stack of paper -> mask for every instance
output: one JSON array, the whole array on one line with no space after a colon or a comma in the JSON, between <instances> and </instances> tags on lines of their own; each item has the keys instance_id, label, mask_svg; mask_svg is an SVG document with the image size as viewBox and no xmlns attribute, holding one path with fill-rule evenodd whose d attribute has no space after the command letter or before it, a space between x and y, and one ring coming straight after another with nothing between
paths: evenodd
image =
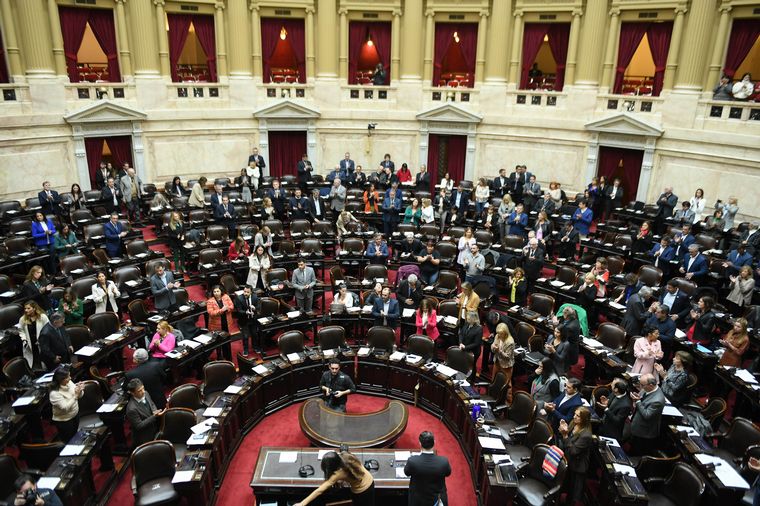
<instances>
[{"instance_id":1,"label":"stack of paper","mask_svg":"<svg viewBox=\"0 0 760 506\"><path fill-rule=\"evenodd\" d=\"M458 371L444 364L438 363L440 364L436 364L436 368L438 372L448 377L452 377L459 373L458 372Z\"/></svg>"},{"instance_id":2,"label":"stack of paper","mask_svg":"<svg viewBox=\"0 0 760 506\"><path fill-rule=\"evenodd\" d=\"M99 347L93 346L84 346L75 352L76 355L87 356L92 356L97 353L100 349Z\"/></svg>"},{"instance_id":3,"label":"stack of paper","mask_svg":"<svg viewBox=\"0 0 760 506\"><path fill-rule=\"evenodd\" d=\"M368 347L361 347L358 351L358 356L363 357L364 357L368 356L370 352L370 348Z\"/></svg>"},{"instance_id":4,"label":"stack of paper","mask_svg":"<svg viewBox=\"0 0 760 506\"><path fill-rule=\"evenodd\" d=\"M486 449L497 450L507 450L501 438L495 438L491 437L479 436L478 439L480 444L482 448Z\"/></svg>"},{"instance_id":5,"label":"stack of paper","mask_svg":"<svg viewBox=\"0 0 760 506\"><path fill-rule=\"evenodd\" d=\"M215 417L221 415L223 408L209 407L204 410L202 416L207 417Z\"/></svg>"},{"instance_id":6,"label":"stack of paper","mask_svg":"<svg viewBox=\"0 0 760 506\"><path fill-rule=\"evenodd\" d=\"M120 340L123 336L123 334L119 333L114 333L110 335L106 337L105 336L105 341L110 342L114 342Z\"/></svg>"},{"instance_id":7,"label":"stack of paper","mask_svg":"<svg viewBox=\"0 0 760 506\"><path fill-rule=\"evenodd\" d=\"M400 351L397 351L393 353L389 357L391 361L399 361L404 359L405 355L405 353Z\"/></svg>"},{"instance_id":8,"label":"stack of paper","mask_svg":"<svg viewBox=\"0 0 760 506\"><path fill-rule=\"evenodd\" d=\"M180 483L192 481L195 471L193 470L186 470L182 471L175 471L172 481L172 483Z\"/></svg>"},{"instance_id":9,"label":"stack of paper","mask_svg":"<svg viewBox=\"0 0 760 506\"><path fill-rule=\"evenodd\" d=\"M203 334L198 336L194 337L194 340L201 343L202 344L208 344L214 340L214 339L213 335Z\"/></svg>"},{"instance_id":10,"label":"stack of paper","mask_svg":"<svg viewBox=\"0 0 760 506\"><path fill-rule=\"evenodd\" d=\"M291 353L286 356L289 361L292 362L296 362L301 360L301 358L299 354L297 353Z\"/></svg>"},{"instance_id":11,"label":"stack of paper","mask_svg":"<svg viewBox=\"0 0 760 506\"><path fill-rule=\"evenodd\" d=\"M294 311L290 311L286 313L286 316L291 319L299 317L300 313L301 315L300 311L296 310Z\"/></svg>"},{"instance_id":12,"label":"stack of paper","mask_svg":"<svg viewBox=\"0 0 760 506\"><path fill-rule=\"evenodd\" d=\"M79 455L84 451L85 447L84 445L66 445L61 451L59 455L62 456L75 456Z\"/></svg>"},{"instance_id":13,"label":"stack of paper","mask_svg":"<svg viewBox=\"0 0 760 506\"><path fill-rule=\"evenodd\" d=\"M616 472L620 472L621 474L636 477L636 472L634 468L630 466L622 464L617 463L613 463L613 467Z\"/></svg>"},{"instance_id":14,"label":"stack of paper","mask_svg":"<svg viewBox=\"0 0 760 506\"><path fill-rule=\"evenodd\" d=\"M742 489L750 489L749 484L734 469L730 464L721 458L706 454L698 454L694 456L701 464L715 464L714 472L716 476L722 483L726 487Z\"/></svg>"},{"instance_id":15,"label":"stack of paper","mask_svg":"<svg viewBox=\"0 0 760 506\"><path fill-rule=\"evenodd\" d=\"M404 308L402 315L403 318L409 318L414 316L415 314L415 309L411 308Z\"/></svg>"},{"instance_id":16,"label":"stack of paper","mask_svg":"<svg viewBox=\"0 0 760 506\"><path fill-rule=\"evenodd\" d=\"M243 386L231 385L229 385L224 391L225 394L229 394L234 395L239 393L243 388Z\"/></svg>"},{"instance_id":17,"label":"stack of paper","mask_svg":"<svg viewBox=\"0 0 760 506\"><path fill-rule=\"evenodd\" d=\"M103 404L95 411L98 413L109 413L115 411L115 410L118 406L118 404Z\"/></svg>"},{"instance_id":18,"label":"stack of paper","mask_svg":"<svg viewBox=\"0 0 760 506\"><path fill-rule=\"evenodd\" d=\"M458 319L454 316L445 316L444 319L444 323L451 325L456 325L458 321Z\"/></svg>"}]
</instances>

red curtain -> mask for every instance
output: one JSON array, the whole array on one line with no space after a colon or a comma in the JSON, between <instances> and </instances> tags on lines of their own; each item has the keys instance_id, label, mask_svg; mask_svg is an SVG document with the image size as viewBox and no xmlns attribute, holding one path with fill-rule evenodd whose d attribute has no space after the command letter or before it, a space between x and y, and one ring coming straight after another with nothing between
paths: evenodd
<instances>
[{"instance_id":1,"label":"red curtain","mask_svg":"<svg viewBox=\"0 0 760 506\"><path fill-rule=\"evenodd\" d=\"M453 181L458 182L464 178L464 172L466 153L467 136L453 135L451 136L447 136L448 148L448 171Z\"/></svg>"},{"instance_id":2,"label":"red curtain","mask_svg":"<svg viewBox=\"0 0 760 506\"><path fill-rule=\"evenodd\" d=\"M285 28L287 35L287 39L290 43L299 73L298 80L299 83L306 83L305 58L305 32L303 19L265 18L261 18L260 22L261 26L263 82L271 82L271 68L270 61L275 52L280 36L281 29Z\"/></svg>"},{"instance_id":3,"label":"red curtain","mask_svg":"<svg viewBox=\"0 0 760 506\"><path fill-rule=\"evenodd\" d=\"M169 52L171 77L173 82L181 82L177 70L177 65L189 33L189 28L192 21L192 16L184 14L175 14L169 13L167 17L169 29Z\"/></svg>"},{"instance_id":4,"label":"red curtain","mask_svg":"<svg viewBox=\"0 0 760 506\"><path fill-rule=\"evenodd\" d=\"M104 140L101 136L96 138L85 138L85 148L90 180L91 188L96 188L96 175L101 159L102 161L103 143Z\"/></svg>"},{"instance_id":5,"label":"red curtain","mask_svg":"<svg viewBox=\"0 0 760 506\"><path fill-rule=\"evenodd\" d=\"M545 36L549 29L549 25L545 23L525 23L524 28L522 59L522 70L520 84L520 89L526 89L528 84L529 76L529 72L532 66L535 61Z\"/></svg>"},{"instance_id":6,"label":"red curtain","mask_svg":"<svg viewBox=\"0 0 760 506\"><path fill-rule=\"evenodd\" d=\"M434 186L440 182L444 175L444 172L440 172L439 161L440 139L439 135L433 134L428 134L428 152L427 169L430 176L430 190L432 195L435 195Z\"/></svg>"},{"instance_id":7,"label":"red curtain","mask_svg":"<svg viewBox=\"0 0 760 506\"><path fill-rule=\"evenodd\" d=\"M201 46L206 55L209 77L209 82L217 82L216 54L215 37L214 16L204 15L193 15L192 20L196 35Z\"/></svg>"},{"instance_id":8,"label":"red curtain","mask_svg":"<svg viewBox=\"0 0 760 506\"><path fill-rule=\"evenodd\" d=\"M462 55L466 68L463 70L471 75L470 84L472 88L474 79L476 48L477 50L477 23L436 23L435 28L435 47L434 51L433 86L439 86L439 82L441 78L442 71L446 66L446 59L452 44L456 43L453 36L456 31L459 38L458 45Z\"/></svg>"},{"instance_id":9,"label":"red curtain","mask_svg":"<svg viewBox=\"0 0 760 506\"><path fill-rule=\"evenodd\" d=\"M368 33L367 22L356 21L349 23L349 67L348 84L357 84L357 78L358 64L362 49L366 41Z\"/></svg>"},{"instance_id":10,"label":"red curtain","mask_svg":"<svg viewBox=\"0 0 760 506\"><path fill-rule=\"evenodd\" d=\"M737 70L748 54L760 34L760 22L755 19L738 19L733 22L731 33L729 40L725 64L723 70L726 75L733 78Z\"/></svg>"},{"instance_id":11,"label":"red curtain","mask_svg":"<svg viewBox=\"0 0 760 506\"><path fill-rule=\"evenodd\" d=\"M556 70L554 88L555 91L560 91L563 89L569 39L570 27L570 23L553 23L548 26L547 34L549 38L549 46L556 64Z\"/></svg>"},{"instance_id":12,"label":"red curtain","mask_svg":"<svg viewBox=\"0 0 760 506\"><path fill-rule=\"evenodd\" d=\"M391 77L390 70L391 32L391 23L386 23L379 22L375 23L369 23L369 34L373 42L386 72L385 85L389 85Z\"/></svg>"},{"instance_id":13,"label":"red curtain","mask_svg":"<svg viewBox=\"0 0 760 506\"><path fill-rule=\"evenodd\" d=\"M97 9L91 9L89 16L89 23L94 35L102 49L106 55L108 62L109 82L121 82L121 78L118 57L118 51L115 32L113 10Z\"/></svg>"},{"instance_id":14,"label":"red curtain","mask_svg":"<svg viewBox=\"0 0 760 506\"><path fill-rule=\"evenodd\" d=\"M386 70L386 85L390 83L390 56L391 34L391 24L386 22L374 22L352 21L349 26L349 84L357 84L356 75L360 58L361 52L369 36L373 42L381 62Z\"/></svg>"},{"instance_id":15,"label":"red curtain","mask_svg":"<svg viewBox=\"0 0 760 506\"><path fill-rule=\"evenodd\" d=\"M9 83L9 71L6 65L5 52L3 44L2 34L0 31L0 83Z\"/></svg>"},{"instance_id":16,"label":"red curtain","mask_svg":"<svg viewBox=\"0 0 760 506\"><path fill-rule=\"evenodd\" d=\"M117 136L115 137L106 137L105 140L111 152L115 167L119 170L124 163L129 163L132 167L132 153L131 136Z\"/></svg>"},{"instance_id":17,"label":"red curtain","mask_svg":"<svg viewBox=\"0 0 760 506\"><path fill-rule=\"evenodd\" d=\"M613 93L617 94L621 93L623 84L625 71L632 59L637 49L649 27L649 23L622 23L619 44L617 65Z\"/></svg>"},{"instance_id":18,"label":"red curtain","mask_svg":"<svg viewBox=\"0 0 760 506\"><path fill-rule=\"evenodd\" d=\"M644 151L640 150L635 150L602 146L601 145L597 173L598 176L605 176L606 180L611 184L615 177L619 177L625 193L625 198L630 201L636 200L637 191ZM622 170L618 167L622 159Z\"/></svg>"},{"instance_id":19,"label":"red curtain","mask_svg":"<svg viewBox=\"0 0 760 506\"><path fill-rule=\"evenodd\" d=\"M81 45L90 13L90 9L85 9L65 7L59 7L59 11L64 47L64 51L70 82L79 82L80 80L77 65L77 54Z\"/></svg>"},{"instance_id":20,"label":"red curtain","mask_svg":"<svg viewBox=\"0 0 760 506\"><path fill-rule=\"evenodd\" d=\"M662 89L664 76L672 33L672 23L669 22L665 23L654 23L649 26L647 33L651 53L655 66L654 80L652 94L654 96L659 96Z\"/></svg>"},{"instance_id":21,"label":"red curtain","mask_svg":"<svg viewBox=\"0 0 760 506\"><path fill-rule=\"evenodd\" d=\"M297 172L297 164L301 159L303 154L307 152L306 132L300 131L269 131L268 135L269 145L269 160L270 176L279 177L283 175L295 175Z\"/></svg>"}]
</instances>

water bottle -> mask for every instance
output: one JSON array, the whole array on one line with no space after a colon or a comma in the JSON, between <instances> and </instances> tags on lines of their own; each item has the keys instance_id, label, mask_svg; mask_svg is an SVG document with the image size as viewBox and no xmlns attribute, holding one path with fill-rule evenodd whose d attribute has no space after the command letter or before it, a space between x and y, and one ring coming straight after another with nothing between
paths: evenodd
<instances>
[{"instance_id":1,"label":"water bottle","mask_svg":"<svg viewBox=\"0 0 760 506\"><path fill-rule=\"evenodd\" d=\"M472 406L471 414L473 421L476 421L480 415L481 410L481 406L477 404Z\"/></svg>"}]
</instances>

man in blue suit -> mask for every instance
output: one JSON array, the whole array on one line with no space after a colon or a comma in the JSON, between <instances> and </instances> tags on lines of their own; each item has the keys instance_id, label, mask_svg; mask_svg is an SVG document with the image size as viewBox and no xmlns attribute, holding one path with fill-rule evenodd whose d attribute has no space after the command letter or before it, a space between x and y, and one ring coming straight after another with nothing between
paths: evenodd
<instances>
[{"instance_id":1,"label":"man in blue suit","mask_svg":"<svg viewBox=\"0 0 760 506\"><path fill-rule=\"evenodd\" d=\"M746 246L744 243L740 243L737 248L729 253L726 260L723 264L724 268L726 268L726 275L738 275L741 268L746 265L751 267L753 257L746 250Z\"/></svg>"},{"instance_id":2,"label":"man in blue suit","mask_svg":"<svg viewBox=\"0 0 760 506\"><path fill-rule=\"evenodd\" d=\"M565 387L565 392L559 395L553 402L545 403L543 409L546 413L547 418L557 430L562 419L569 424L572 420L576 409L582 405L582 399L580 393L581 382L576 378L572 377L567 380Z\"/></svg>"},{"instance_id":3,"label":"man in blue suit","mask_svg":"<svg viewBox=\"0 0 760 506\"><path fill-rule=\"evenodd\" d=\"M108 256L112 258L120 256L122 247L122 239L127 233L124 227L118 219L118 214L114 212L110 216L110 221L104 225L104 230L106 241L105 245Z\"/></svg>"},{"instance_id":4,"label":"man in blue suit","mask_svg":"<svg viewBox=\"0 0 760 506\"><path fill-rule=\"evenodd\" d=\"M396 199L403 200L403 193L398 187L398 183L395 179L390 183L390 187L385 191L385 197L389 197L392 193Z\"/></svg>"},{"instance_id":5,"label":"man in blue suit","mask_svg":"<svg viewBox=\"0 0 760 506\"><path fill-rule=\"evenodd\" d=\"M456 212L458 216L463 216L467 214L469 207L470 192L466 190L459 184L456 189L452 191L449 200L452 212Z\"/></svg>"},{"instance_id":6,"label":"man in blue suit","mask_svg":"<svg viewBox=\"0 0 760 506\"><path fill-rule=\"evenodd\" d=\"M672 246L675 248L675 256L673 257L680 261L688 255L688 247L696 241L695 237L691 233L691 224L684 224L681 230L675 233Z\"/></svg>"},{"instance_id":7,"label":"man in blue suit","mask_svg":"<svg viewBox=\"0 0 760 506\"><path fill-rule=\"evenodd\" d=\"M344 156L344 159L340 161L339 166L341 171L349 177L351 177L355 170L355 163L350 157L350 153L346 152ZM345 179L344 177L340 179Z\"/></svg>"},{"instance_id":8,"label":"man in blue suit","mask_svg":"<svg viewBox=\"0 0 760 506\"><path fill-rule=\"evenodd\" d=\"M593 219L593 211L587 207L587 202L584 200L580 200L578 209L575 212L572 217L572 221L574 226L582 238L588 237L589 229Z\"/></svg>"},{"instance_id":9,"label":"man in blue suit","mask_svg":"<svg viewBox=\"0 0 760 506\"><path fill-rule=\"evenodd\" d=\"M387 243L385 242L380 234L376 234L373 241L369 243L365 255L369 260L371 264L385 265L389 255Z\"/></svg>"},{"instance_id":10,"label":"man in blue suit","mask_svg":"<svg viewBox=\"0 0 760 506\"><path fill-rule=\"evenodd\" d=\"M383 232L386 237L390 237L398 224L402 201L395 192L385 196L382 206Z\"/></svg>"},{"instance_id":11,"label":"man in blue suit","mask_svg":"<svg viewBox=\"0 0 760 506\"><path fill-rule=\"evenodd\" d=\"M668 262L675 258L675 250L670 244L670 238L666 236L663 236L659 243L654 244L649 254L654 260L654 265L664 270L668 266Z\"/></svg>"},{"instance_id":12,"label":"man in blue suit","mask_svg":"<svg viewBox=\"0 0 760 506\"><path fill-rule=\"evenodd\" d=\"M394 328L397 326L400 314L398 301L390 297L390 289L386 286L382 291L382 299L376 299L373 305L372 314L375 320L374 325L387 326Z\"/></svg>"},{"instance_id":13,"label":"man in blue suit","mask_svg":"<svg viewBox=\"0 0 760 506\"><path fill-rule=\"evenodd\" d=\"M526 228L528 224L528 215L524 211L523 204L517 204L515 208L509 216L508 220L509 228L509 235L517 235L522 237L526 237Z\"/></svg>"},{"instance_id":14,"label":"man in blue suit","mask_svg":"<svg viewBox=\"0 0 760 506\"><path fill-rule=\"evenodd\" d=\"M703 282L709 271L708 263L706 257L699 252L699 247L697 244L693 244L688 247L688 256L683 260L683 264L680 271L686 279L693 281L699 285Z\"/></svg>"},{"instance_id":15,"label":"man in blue suit","mask_svg":"<svg viewBox=\"0 0 760 506\"><path fill-rule=\"evenodd\" d=\"M691 310L691 303L688 295L679 290L675 280L669 280L666 284L665 290L662 291L658 302L668 307L670 317L679 327Z\"/></svg>"},{"instance_id":16,"label":"man in blue suit","mask_svg":"<svg viewBox=\"0 0 760 506\"><path fill-rule=\"evenodd\" d=\"M44 215L52 215L50 214L61 215L61 210L60 206L61 198L57 191L51 189L51 184L48 180L43 183L43 190L38 193L38 199L40 203L41 209Z\"/></svg>"}]
</instances>

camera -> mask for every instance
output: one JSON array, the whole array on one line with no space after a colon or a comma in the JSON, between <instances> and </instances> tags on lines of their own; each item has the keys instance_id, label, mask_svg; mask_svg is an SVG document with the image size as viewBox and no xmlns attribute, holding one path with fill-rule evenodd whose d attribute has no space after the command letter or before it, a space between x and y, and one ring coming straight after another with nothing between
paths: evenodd
<instances>
[{"instance_id":1,"label":"camera","mask_svg":"<svg viewBox=\"0 0 760 506\"><path fill-rule=\"evenodd\" d=\"M31 506L35 505L38 496L35 490L30 488L26 490L25 490L23 494L24 504L30 506Z\"/></svg>"},{"instance_id":2,"label":"camera","mask_svg":"<svg viewBox=\"0 0 760 506\"><path fill-rule=\"evenodd\" d=\"M378 123L369 123L367 127L369 131L370 130L374 130L376 128L377 124Z\"/></svg>"}]
</instances>

